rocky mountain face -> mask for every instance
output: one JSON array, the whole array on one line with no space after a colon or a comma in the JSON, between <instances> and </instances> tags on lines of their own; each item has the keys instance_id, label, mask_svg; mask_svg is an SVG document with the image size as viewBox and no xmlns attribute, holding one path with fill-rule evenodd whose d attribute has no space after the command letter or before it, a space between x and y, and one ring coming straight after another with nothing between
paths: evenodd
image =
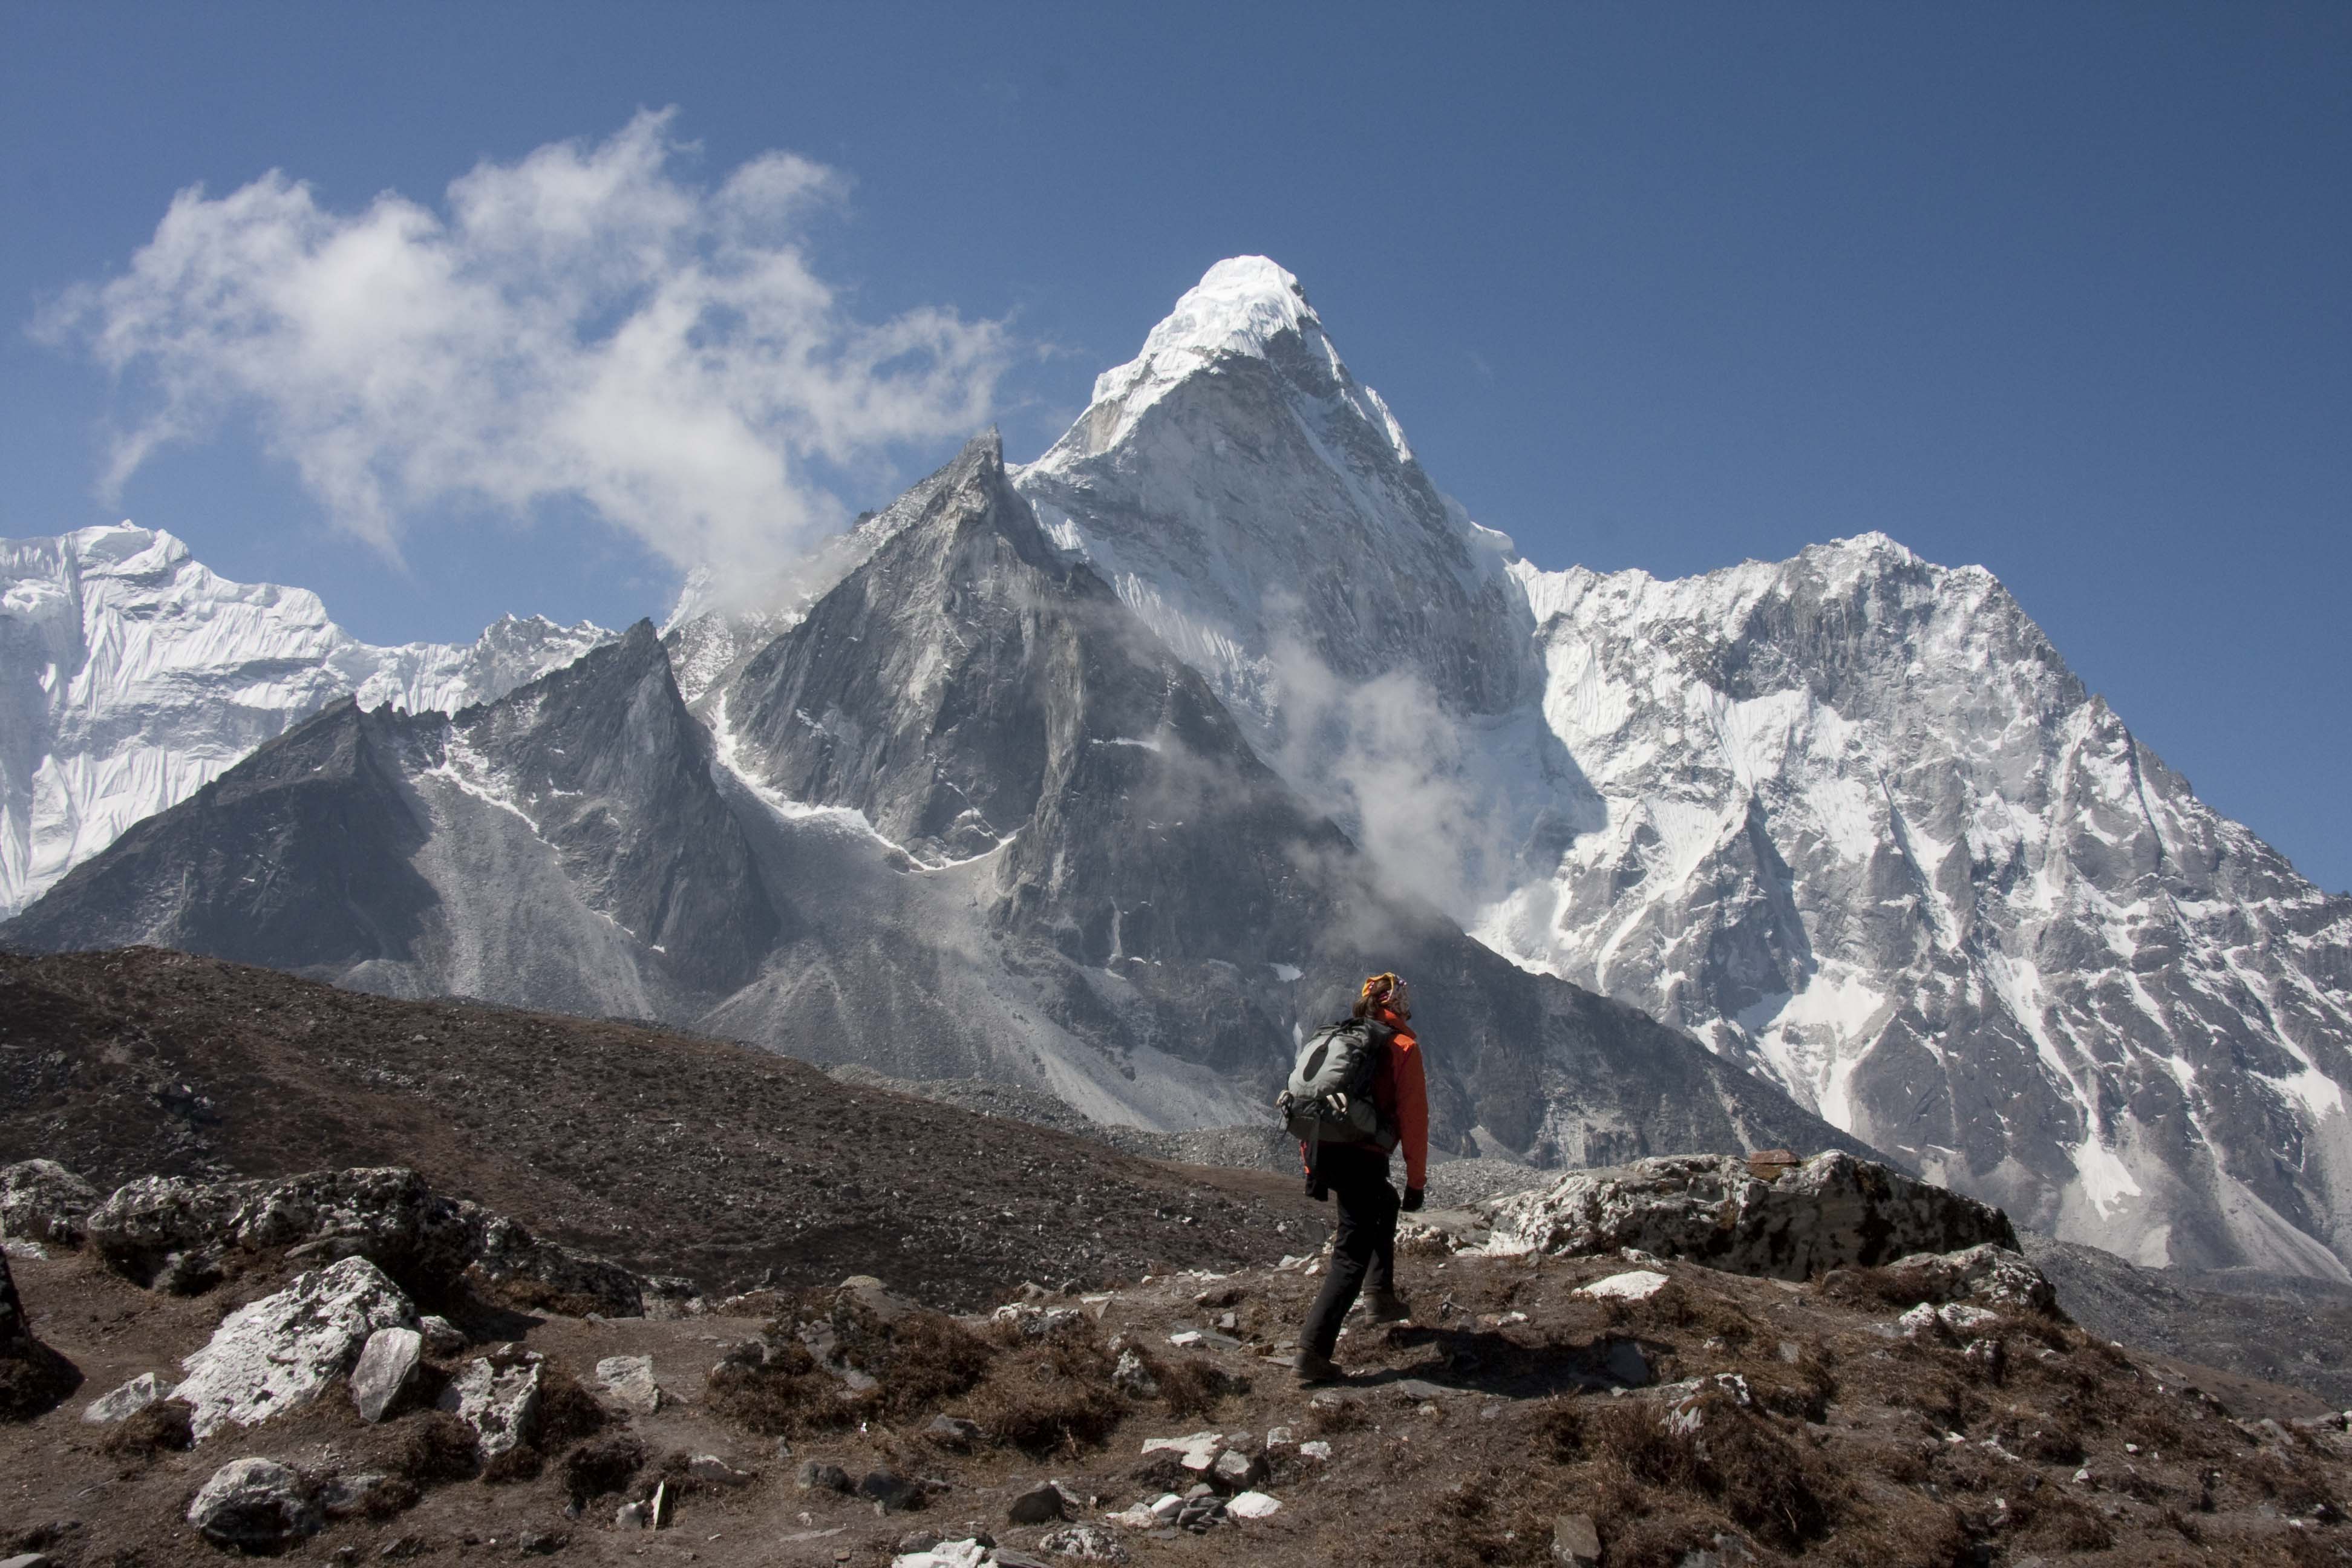
<instances>
[{"instance_id":1,"label":"rocky mountain face","mask_svg":"<svg viewBox=\"0 0 2352 1568\"><path fill-rule=\"evenodd\" d=\"M505 617L468 647L422 643L383 648L358 642L330 621L318 597L306 590L229 583L201 565L172 534L123 525L0 543L0 917L16 912L139 820L184 799L264 742L341 697L356 696L362 706L448 710L493 699L577 657L611 635L587 624L564 628L541 617Z\"/></svg>"},{"instance_id":2,"label":"rocky mountain face","mask_svg":"<svg viewBox=\"0 0 2352 1568\"><path fill-rule=\"evenodd\" d=\"M2324 896L2248 830L2212 813L2079 681L2011 595L1983 569L1935 567L1878 534L1684 581L1534 568L1431 489L1384 404L1348 375L1295 278L1258 258L1213 268L1055 448L1015 477L1060 548L1092 564L1234 710L1261 755L1402 883L1424 891L1497 953L1642 1007L1780 1086L1831 1121L2043 1229L2149 1262L2344 1275L2352 1249L2352 1134L2342 1096L2352 1072L2352 900Z\"/></svg>"},{"instance_id":3,"label":"rocky mountain face","mask_svg":"<svg viewBox=\"0 0 2352 1568\"><path fill-rule=\"evenodd\" d=\"M1263 1119L1301 1028L1341 1012L1361 973L1399 963L1415 975L1433 1058L1433 1116L1441 1146L1467 1152L1493 1144L1575 1164L1652 1151L1838 1140L1776 1090L1631 1010L1507 963L1432 909L1381 896L1353 844L1262 763L1213 693L1089 569L1053 548L988 437L868 525L863 558L799 623L705 696L708 727L693 719L649 623L494 703L445 716L337 707L293 731L178 806L142 824L4 930L9 942L48 950L150 942L289 969L391 994L462 994L532 1005L682 1021L823 1062L860 1062L905 1078L984 1077L1045 1089L1100 1118L1170 1127Z\"/></svg>"},{"instance_id":4,"label":"rocky mountain face","mask_svg":"<svg viewBox=\"0 0 2352 1568\"><path fill-rule=\"evenodd\" d=\"M1354 973L1398 966L1415 975L1449 1068L1439 1118L1454 1147L1578 1163L1762 1133L1754 1082L2036 1228L2149 1262L2347 1277L2352 901L2323 896L2252 834L2207 809L2077 678L1990 574L1930 565L1877 534L1680 582L1533 567L1433 488L1385 405L1349 373L1294 278L1260 258L1214 267L1043 458L1010 470L986 442L772 583L692 584L656 644L647 627L576 687L544 682L451 720L338 712L185 817L10 927L26 942L173 940L411 994L443 990L679 1020L910 1079L984 1079L1049 1091L1090 1116L1173 1128L1254 1119L1289 1031L1341 1006ZM68 815L41 805L25 841L77 841ZM222 762L285 718L275 707L248 735L223 722ZM210 732L167 693L151 723ZM1687 1030L1708 1058L1591 993Z\"/></svg>"}]
</instances>

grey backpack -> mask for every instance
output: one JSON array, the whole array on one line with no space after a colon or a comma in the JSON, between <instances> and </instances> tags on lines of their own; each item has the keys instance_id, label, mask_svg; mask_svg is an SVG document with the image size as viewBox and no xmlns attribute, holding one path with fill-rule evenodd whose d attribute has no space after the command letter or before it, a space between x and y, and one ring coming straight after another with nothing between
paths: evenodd
<instances>
[{"instance_id":1,"label":"grey backpack","mask_svg":"<svg viewBox=\"0 0 2352 1568\"><path fill-rule=\"evenodd\" d=\"M1380 1024L1349 1017L1321 1027L1300 1045L1289 1079L1276 1101L1289 1132L1312 1145L1320 1142L1374 1142L1381 1130L1373 1089L1379 1060L1392 1031Z\"/></svg>"}]
</instances>

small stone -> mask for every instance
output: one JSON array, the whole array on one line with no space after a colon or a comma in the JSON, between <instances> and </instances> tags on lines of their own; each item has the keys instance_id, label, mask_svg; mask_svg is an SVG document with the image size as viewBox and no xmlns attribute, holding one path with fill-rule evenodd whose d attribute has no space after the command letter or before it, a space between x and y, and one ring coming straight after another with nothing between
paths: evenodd
<instances>
[{"instance_id":1,"label":"small stone","mask_svg":"<svg viewBox=\"0 0 2352 1568\"><path fill-rule=\"evenodd\" d=\"M1271 1516L1284 1506L1279 1500L1269 1494L1253 1489L1240 1492L1228 1500L1225 1506L1227 1513L1235 1518L1255 1520Z\"/></svg>"},{"instance_id":2,"label":"small stone","mask_svg":"<svg viewBox=\"0 0 2352 1568\"><path fill-rule=\"evenodd\" d=\"M1156 1397L1160 1391L1158 1383L1136 1351L1130 1348L1119 1351L1118 1363L1111 1378L1113 1386L1130 1397L1143 1399Z\"/></svg>"},{"instance_id":3,"label":"small stone","mask_svg":"<svg viewBox=\"0 0 2352 1568\"><path fill-rule=\"evenodd\" d=\"M1171 1334L1168 1342L1176 1347L1188 1349L1202 1345L1205 1342L1205 1336L1199 1331L1188 1330Z\"/></svg>"},{"instance_id":4,"label":"small stone","mask_svg":"<svg viewBox=\"0 0 2352 1568\"><path fill-rule=\"evenodd\" d=\"M1016 1525L1031 1525L1045 1523L1066 1518L1066 1502L1061 1489L1048 1482L1029 1489L1013 1500L1007 1509L1008 1521Z\"/></svg>"},{"instance_id":5,"label":"small stone","mask_svg":"<svg viewBox=\"0 0 2352 1568\"><path fill-rule=\"evenodd\" d=\"M857 1493L875 1504L877 1510L885 1513L903 1510L920 1500L922 1488L887 1468L877 1468L866 1474L858 1483Z\"/></svg>"},{"instance_id":6,"label":"small stone","mask_svg":"<svg viewBox=\"0 0 2352 1568\"><path fill-rule=\"evenodd\" d=\"M604 1357L596 1363L595 1377L606 1394L625 1409L640 1415L651 1415L659 1409L663 1396L655 1380L653 1358L646 1354Z\"/></svg>"},{"instance_id":7,"label":"small stone","mask_svg":"<svg viewBox=\"0 0 2352 1568\"><path fill-rule=\"evenodd\" d=\"M1218 1330L1229 1334L1238 1331L1239 1326L1238 1315L1231 1310L1222 1314L1216 1319L1215 1325Z\"/></svg>"},{"instance_id":8,"label":"small stone","mask_svg":"<svg viewBox=\"0 0 2352 1568\"><path fill-rule=\"evenodd\" d=\"M466 1335L444 1317L437 1315L425 1315L418 1320L418 1328L428 1353L436 1357L446 1358L461 1354L467 1347L469 1342Z\"/></svg>"},{"instance_id":9,"label":"small stone","mask_svg":"<svg viewBox=\"0 0 2352 1568\"><path fill-rule=\"evenodd\" d=\"M129 1381L94 1401L86 1408L82 1418L87 1422L107 1424L119 1422L151 1405L171 1396L172 1385L161 1380L153 1373L147 1373Z\"/></svg>"},{"instance_id":10,"label":"small stone","mask_svg":"<svg viewBox=\"0 0 2352 1568\"><path fill-rule=\"evenodd\" d=\"M1264 1475L1264 1461L1255 1456L1229 1448L1217 1457L1211 1471L1212 1480L1223 1489L1237 1492L1245 1489Z\"/></svg>"},{"instance_id":11,"label":"small stone","mask_svg":"<svg viewBox=\"0 0 2352 1568\"><path fill-rule=\"evenodd\" d=\"M616 1528L643 1530L647 1527L649 1520L648 1505L641 1501L630 1501L621 1505L617 1510L615 1520Z\"/></svg>"},{"instance_id":12,"label":"small stone","mask_svg":"<svg viewBox=\"0 0 2352 1568\"><path fill-rule=\"evenodd\" d=\"M1164 1494L1150 1505L1150 1511L1164 1522L1172 1521L1181 1510L1185 1499L1172 1492Z\"/></svg>"},{"instance_id":13,"label":"small stone","mask_svg":"<svg viewBox=\"0 0 2352 1568\"><path fill-rule=\"evenodd\" d=\"M350 1390L354 1407L362 1419L372 1424L379 1422L410 1386L420 1364L424 1342L421 1331L403 1327L389 1327L375 1331L368 1339L350 1377Z\"/></svg>"},{"instance_id":14,"label":"small stone","mask_svg":"<svg viewBox=\"0 0 2352 1568\"><path fill-rule=\"evenodd\" d=\"M185 1517L213 1545L258 1553L272 1553L323 1528L324 1517L299 1474L282 1464L263 1458L247 1458L224 1465L205 1483L188 1507Z\"/></svg>"},{"instance_id":15,"label":"small stone","mask_svg":"<svg viewBox=\"0 0 2352 1568\"><path fill-rule=\"evenodd\" d=\"M853 1482L846 1471L837 1464L811 1460L803 1462L795 1477L795 1486L802 1490L814 1490L819 1489L847 1493L853 1490Z\"/></svg>"},{"instance_id":16,"label":"small stone","mask_svg":"<svg viewBox=\"0 0 2352 1568\"><path fill-rule=\"evenodd\" d=\"M25 1552L0 1561L0 1568L57 1568L56 1560L45 1553L37 1552Z\"/></svg>"},{"instance_id":17,"label":"small stone","mask_svg":"<svg viewBox=\"0 0 2352 1568\"><path fill-rule=\"evenodd\" d=\"M923 1433L929 1440L942 1447L960 1452L967 1451L980 1442L984 1435L978 1424L967 1419L943 1415L935 1415Z\"/></svg>"},{"instance_id":18,"label":"small stone","mask_svg":"<svg viewBox=\"0 0 2352 1568\"><path fill-rule=\"evenodd\" d=\"M1313 1440L1300 1444L1299 1450L1302 1457L1320 1462L1328 1462L1332 1457L1332 1447L1328 1441Z\"/></svg>"},{"instance_id":19,"label":"small stone","mask_svg":"<svg viewBox=\"0 0 2352 1568\"><path fill-rule=\"evenodd\" d=\"M1042 1537L1037 1543L1039 1551L1082 1561L1123 1563L1131 1560L1128 1550L1110 1530L1090 1523L1073 1523L1052 1531Z\"/></svg>"},{"instance_id":20,"label":"small stone","mask_svg":"<svg viewBox=\"0 0 2352 1568\"><path fill-rule=\"evenodd\" d=\"M1923 1302L1900 1314L1895 1320L1895 1327L1904 1338L1915 1340L1936 1337L1941 1325L1936 1307Z\"/></svg>"},{"instance_id":21,"label":"small stone","mask_svg":"<svg viewBox=\"0 0 2352 1568\"><path fill-rule=\"evenodd\" d=\"M694 1456L688 1461L687 1471L688 1477L700 1484L735 1489L749 1485L756 1479L754 1473L736 1468L716 1455L705 1453Z\"/></svg>"},{"instance_id":22,"label":"small stone","mask_svg":"<svg viewBox=\"0 0 2352 1568\"><path fill-rule=\"evenodd\" d=\"M1551 1555L1552 1562L1563 1568L1599 1568L1601 1547L1595 1522L1588 1513L1557 1517L1554 1524Z\"/></svg>"},{"instance_id":23,"label":"small stone","mask_svg":"<svg viewBox=\"0 0 2352 1568\"><path fill-rule=\"evenodd\" d=\"M1292 1427L1286 1426L1276 1426L1269 1429L1265 1440L1268 1450L1293 1446L1297 1440Z\"/></svg>"},{"instance_id":24,"label":"small stone","mask_svg":"<svg viewBox=\"0 0 2352 1568\"><path fill-rule=\"evenodd\" d=\"M1667 1277L1650 1269L1635 1269L1605 1278L1578 1289L1575 1294L1594 1299L1610 1299L1630 1300L1645 1300L1655 1295L1669 1283Z\"/></svg>"},{"instance_id":25,"label":"small stone","mask_svg":"<svg viewBox=\"0 0 2352 1568\"><path fill-rule=\"evenodd\" d=\"M901 1536L895 1544L894 1551L900 1554L929 1552L941 1542L942 1538L937 1531L927 1530L917 1530Z\"/></svg>"},{"instance_id":26,"label":"small stone","mask_svg":"<svg viewBox=\"0 0 2352 1568\"><path fill-rule=\"evenodd\" d=\"M526 1531L518 1540L518 1549L521 1555L551 1555L563 1549L569 1542L569 1537L560 1532L543 1531Z\"/></svg>"}]
</instances>

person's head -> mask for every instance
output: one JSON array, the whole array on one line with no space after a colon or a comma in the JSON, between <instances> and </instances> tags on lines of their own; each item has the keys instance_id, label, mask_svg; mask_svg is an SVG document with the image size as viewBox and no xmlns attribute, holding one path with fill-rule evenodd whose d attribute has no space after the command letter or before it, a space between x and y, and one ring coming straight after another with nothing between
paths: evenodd
<instances>
[{"instance_id":1,"label":"person's head","mask_svg":"<svg viewBox=\"0 0 2352 1568\"><path fill-rule=\"evenodd\" d=\"M1384 1008L1402 1019L1411 1017L1411 998L1409 986L1402 977L1392 973L1384 973L1369 977L1364 983L1353 1010L1354 1017L1364 1018Z\"/></svg>"}]
</instances>

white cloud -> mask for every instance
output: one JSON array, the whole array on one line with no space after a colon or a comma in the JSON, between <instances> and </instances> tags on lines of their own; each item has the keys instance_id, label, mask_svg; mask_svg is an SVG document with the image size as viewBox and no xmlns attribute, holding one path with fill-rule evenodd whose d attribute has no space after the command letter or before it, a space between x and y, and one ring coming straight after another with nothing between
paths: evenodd
<instances>
[{"instance_id":1,"label":"white cloud","mask_svg":"<svg viewBox=\"0 0 2352 1568\"><path fill-rule=\"evenodd\" d=\"M671 111L642 112L605 142L549 144L511 164L486 163L452 183L440 214L392 192L350 215L323 210L309 187L276 171L221 198L185 189L122 276L72 290L37 329L53 342L82 343L146 404L110 451L105 481L114 490L163 444L201 438L226 416L246 413L338 523L396 554L404 514L450 499L482 499L521 513L546 500L575 497L678 565L769 563L839 521L844 509L813 470L875 471L901 443L968 434L984 422L1012 345L1003 325L923 308L873 324L854 319L798 245L811 217L843 194L834 172L785 152L760 155L711 188L679 177Z\"/></svg>"}]
</instances>

